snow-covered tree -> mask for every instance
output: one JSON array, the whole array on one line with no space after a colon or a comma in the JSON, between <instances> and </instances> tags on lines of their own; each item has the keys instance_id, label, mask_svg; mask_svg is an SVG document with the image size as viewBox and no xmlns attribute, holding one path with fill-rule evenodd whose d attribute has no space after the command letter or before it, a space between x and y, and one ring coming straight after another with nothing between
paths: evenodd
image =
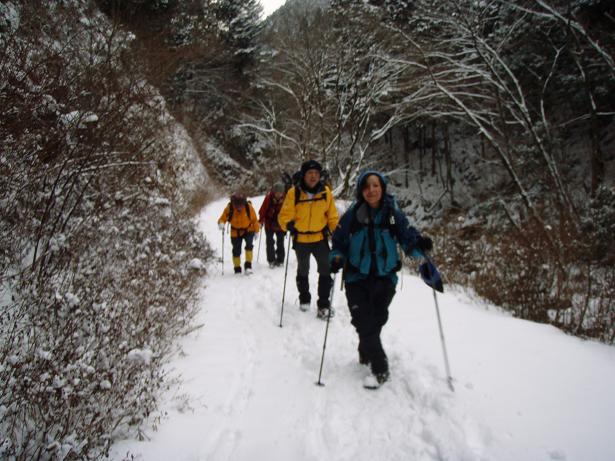
<instances>
[{"instance_id":1,"label":"snow-covered tree","mask_svg":"<svg viewBox=\"0 0 615 461\"><path fill-rule=\"evenodd\" d=\"M354 24L354 34L348 34L338 26L348 12L334 3L332 9L302 8L285 5L284 15L277 16L273 27L270 66L263 72L260 84L267 90L254 104L256 109L241 127L251 130L274 147L276 158L287 158L296 161L308 158L318 158L329 169L338 192L344 195L349 192L351 182L360 169L376 164L381 156L372 155L369 162L366 157L370 144L382 134L372 133L374 106L389 92L389 80L394 78L397 67L395 63L380 65L378 48L382 46L374 38L379 31L375 23Z\"/></svg>"},{"instance_id":2,"label":"snow-covered tree","mask_svg":"<svg viewBox=\"0 0 615 461\"><path fill-rule=\"evenodd\" d=\"M328 68L326 42L324 38L326 18L312 15L287 14L276 24L275 39L269 46L270 59L267 66L263 67L258 84L265 92L260 92L253 102L254 110L241 126L245 132L253 132L267 139L271 146L275 146L274 157L285 157L295 163L307 158L320 158L324 153L323 142L330 128L327 121L329 113L325 103L324 82Z\"/></svg>"},{"instance_id":3,"label":"snow-covered tree","mask_svg":"<svg viewBox=\"0 0 615 461\"><path fill-rule=\"evenodd\" d=\"M260 36L262 29L262 6L258 0L221 0L215 4L216 15L220 23L220 33L223 40L230 48L231 52L234 56L235 67L240 73L245 71L249 67L255 64L258 59L260 48Z\"/></svg>"},{"instance_id":4,"label":"snow-covered tree","mask_svg":"<svg viewBox=\"0 0 615 461\"><path fill-rule=\"evenodd\" d=\"M598 26L608 15L596 20L596 12L608 9L604 2L548 2L540 0L517 3L495 0L486 2L429 0L370 2L343 0L332 2L332 8L340 12L335 26L342 39L335 50L354 58L338 62L332 75L348 75L353 83L340 92L346 97L353 94L369 95L368 110L358 112L369 117L368 139L388 138L395 129L406 130L410 124L431 128L432 173L437 150L444 156L446 172L443 181L453 202L453 166L466 161L452 150L450 127L475 145L484 176L491 179L480 183L483 192L475 207L490 208L495 225L517 243L507 249L504 241L495 242L496 262L506 253L509 258L496 271L490 263L484 273L498 274L508 287L492 294L523 316L548 322L550 305L561 313L565 305L578 312L570 294L587 282L595 296L610 296L605 284L595 285L595 279L573 280L568 275L583 253L593 253L591 239L582 239L589 247L579 253L571 243L581 238L579 223L588 215L587 199L600 187L604 177L604 157L600 138L613 119L612 46L612 28L600 26L588 32L592 16ZM551 270L527 270L535 253L543 254ZM395 163L371 148L364 157L375 160L381 169ZM586 156L581 149L570 149L580 139L590 140ZM368 81L369 92L359 92L361 79ZM361 123L346 124L345 136ZM584 183L582 171L591 171L591 181ZM486 277L485 289L494 284L493 278ZM353 74L351 62L359 64L357 72ZM560 313L552 321L562 322ZM599 280L609 279L602 271ZM496 216L506 217L506 225Z\"/></svg>"}]
</instances>

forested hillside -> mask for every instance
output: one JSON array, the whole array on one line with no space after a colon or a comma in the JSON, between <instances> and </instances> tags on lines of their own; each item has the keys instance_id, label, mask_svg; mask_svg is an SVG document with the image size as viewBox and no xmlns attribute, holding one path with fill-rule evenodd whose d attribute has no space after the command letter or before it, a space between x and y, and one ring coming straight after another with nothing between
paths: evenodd
<instances>
[{"instance_id":1,"label":"forested hillside","mask_svg":"<svg viewBox=\"0 0 615 461\"><path fill-rule=\"evenodd\" d=\"M318 159L328 171L335 195L350 199L358 173L369 168L383 171L405 212L436 241L434 254L447 283L466 287L519 317L552 324L571 334L612 344L615 340L615 5L611 0L371 0L292 0L266 19L258 0L65 0L57 2L0 1L0 268L0 455L24 459L94 458L105 452L116 428L123 424L138 424L156 405L157 388L163 382L160 367L171 340L190 327L196 285L210 251L191 219L208 199L241 187L249 196L263 193L285 172L293 172L304 159Z\"/></svg>"},{"instance_id":2,"label":"forested hillside","mask_svg":"<svg viewBox=\"0 0 615 461\"><path fill-rule=\"evenodd\" d=\"M615 116L614 4L604 1L561 2L557 1L373 1L334 0L328 3L289 2L272 17L264 36L269 58L261 68L258 83L264 91L241 128L259 139L259 165L276 164L290 168L288 159L317 157L326 164L338 195L347 196L359 171L374 167L387 173L401 203L412 216L436 236L436 255L444 266L448 281L473 287L477 293L527 319L551 323L571 333L614 341L615 247L610 237L615 229Z\"/></svg>"}]
</instances>

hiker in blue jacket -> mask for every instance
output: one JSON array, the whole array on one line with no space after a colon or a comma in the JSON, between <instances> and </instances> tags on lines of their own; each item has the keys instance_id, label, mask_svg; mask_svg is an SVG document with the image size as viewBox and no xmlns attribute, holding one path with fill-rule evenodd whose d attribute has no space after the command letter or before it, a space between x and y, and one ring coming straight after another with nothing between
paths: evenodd
<instances>
[{"instance_id":1,"label":"hiker in blue jacket","mask_svg":"<svg viewBox=\"0 0 615 461\"><path fill-rule=\"evenodd\" d=\"M410 226L408 220L397 205L393 196L386 193L386 182L384 177L376 171L366 171L358 177L355 201L342 217L332 236L332 250L329 257L331 271L335 273L344 268L344 279L346 287L346 295L351 316L351 322L358 334L359 340L358 350L360 364L371 365L372 378L378 382L373 385L378 386L389 379L388 361L380 339L381 330L388 320L388 308L393 298L397 281L396 273L402 267L397 248L398 243L406 255L419 257L432 249L432 240L427 237L422 237L416 229Z\"/></svg>"}]
</instances>

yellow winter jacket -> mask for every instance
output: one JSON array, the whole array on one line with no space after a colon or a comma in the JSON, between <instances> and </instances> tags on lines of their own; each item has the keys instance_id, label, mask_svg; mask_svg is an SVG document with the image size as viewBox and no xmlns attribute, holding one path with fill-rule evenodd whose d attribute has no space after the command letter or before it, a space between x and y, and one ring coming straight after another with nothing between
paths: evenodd
<instances>
[{"instance_id":1,"label":"yellow winter jacket","mask_svg":"<svg viewBox=\"0 0 615 461\"><path fill-rule=\"evenodd\" d=\"M296 242L303 243L311 243L320 241L324 239L326 229L331 234L336 227L339 220L338 213L331 190L326 186L322 186L318 192L311 197L306 192L299 188L300 193L295 204L295 190L297 186L290 188L287 193L280 212L278 216L278 221L282 230L286 231L288 222L294 221L297 232Z\"/></svg>"},{"instance_id":2,"label":"yellow winter jacket","mask_svg":"<svg viewBox=\"0 0 615 461\"><path fill-rule=\"evenodd\" d=\"M246 233L251 232L259 232L260 228L257 215L250 201L247 201L247 204L241 210L237 209L230 201L229 203L218 220L218 223L222 223L229 222L229 216L232 207L232 215L230 220L231 228L231 237L237 237L242 236Z\"/></svg>"}]
</instances>

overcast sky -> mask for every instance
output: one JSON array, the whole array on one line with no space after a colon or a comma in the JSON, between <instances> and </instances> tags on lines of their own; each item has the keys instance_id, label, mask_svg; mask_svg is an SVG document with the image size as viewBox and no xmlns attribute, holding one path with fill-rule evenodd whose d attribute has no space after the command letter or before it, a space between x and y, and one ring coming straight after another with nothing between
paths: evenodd
<instances>
[{"instance_id":1,"label":"overcast sky","mask_svg":"<svg viewBox=\"0 0 615 461\"><path fill-rule=\"evenodd\" d=\"M286 2L284 1L286 0L260 0L261 4L263 5L264 13L265 17L268 16L279 7Z\"/></svg>"}]
</instances>

